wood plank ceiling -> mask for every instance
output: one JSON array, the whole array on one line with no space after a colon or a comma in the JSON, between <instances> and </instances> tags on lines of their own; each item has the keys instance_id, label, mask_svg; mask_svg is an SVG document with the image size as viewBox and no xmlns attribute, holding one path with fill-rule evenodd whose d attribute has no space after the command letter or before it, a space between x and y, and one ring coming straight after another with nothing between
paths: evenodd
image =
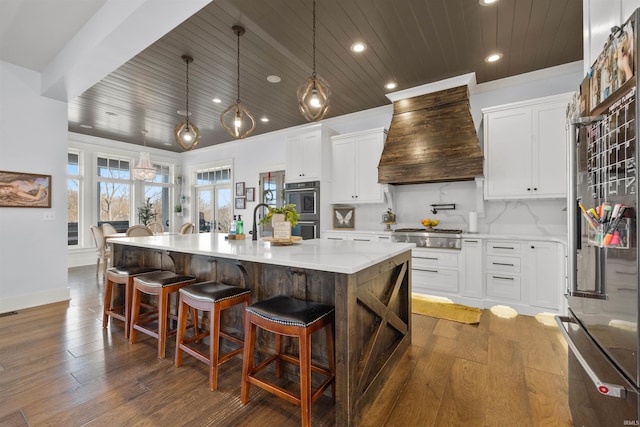
<instances>
[{"instance_id":1,"label":"wood plank ceiling","mask_svg":"<svg viewBox=\"0 0 640 427\"><path fill-rule=\"evenodd\" d=\"M146 145L173 151L182 151L173 139L173 128L183 117L176 112L186 108L186 69L180 55L191 54L189 105L192 120L203 133L199 148L233 140L220 125L219 117L223 110L236 100L236 37L230 28L235 24L242 24L247 30L240 40L241 100L257 118L268 117L268 122L257 121L256 135L306 123L297 106L296 89L312 72L312 0L215 0L69 104L69 131L138 144L143 144L142 129L148 130ZM582 59L582 2L578 0L500 0L495 4L483 7L478 0L317 0L317 73L330 84L333 93L328 118L389 104L384 86L389 81L396 81L400 90L475 71L478 84ZM352 53L349 46L355 41L364 41L368 48L361 54ZM489 64L483 58L497 50L505 56L500 62ZM281 83L268 83L268 75L281 76ZM222 103L212 103L216 96Z\"/></svg>"}]
</instances>

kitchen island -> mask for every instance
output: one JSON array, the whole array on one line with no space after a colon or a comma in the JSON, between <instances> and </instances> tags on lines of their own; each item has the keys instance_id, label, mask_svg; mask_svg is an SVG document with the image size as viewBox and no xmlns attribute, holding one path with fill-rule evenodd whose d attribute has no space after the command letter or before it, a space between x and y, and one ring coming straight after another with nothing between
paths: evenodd
<instances>
[{"instance_id":1,"label":"kitchen island","mask_svg":"<svg viewBox=\"0 0 640 427\"><path fill-rule=\"evenodd\" d=\"M113 249L114 265L142 265L175 270L179 273L195 275L199 281L215 280L252 289L253 302L281 293L301 299L335 305L336 409L336 426L358 426L364 412L373 402L393 368L410 344L411 330L411 244L397 243L339 242L316 239L303 241L289 246L275 246L268 242L243 240L226 240L226 235L213 233L109 239ZM228 333L237 334L242 332L242 311L227 310L229 314L222 320L222 326ZM312 354L315 362L327 366L325 342L322 338L314 337ZM274 340L265 335L257 340L258 359L273 350ZM288 352L297 353L297 343L292 340L284 345ZM297 381L297 370L292 368L284 374Z\"/></svg>"}]
</instances>

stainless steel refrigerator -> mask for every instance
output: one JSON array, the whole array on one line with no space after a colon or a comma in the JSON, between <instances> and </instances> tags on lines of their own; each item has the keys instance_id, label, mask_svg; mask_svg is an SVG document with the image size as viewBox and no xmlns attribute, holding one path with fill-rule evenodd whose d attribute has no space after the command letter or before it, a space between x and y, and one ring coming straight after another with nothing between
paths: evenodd
<instances>
[{"instance_id":1,"label":"stainless steel refrigerator","mask_svg":"<svg viewBox=\"0 0 640 427\"><path fill-rule=\"evenodd\" d=\"M568 316L556 318L569 346L569 400L574 426L619 426L638 425L640 379L639 368L638 310L639 306L638 279L637 217L638 195L637 189L638 129L637 86L636 29L639 13L637 9L629 20L613 30L609 41L582 85L577 108L580 117L570 118L569 136L568 243L567 280Z\"/></svg>"}]
</instances>

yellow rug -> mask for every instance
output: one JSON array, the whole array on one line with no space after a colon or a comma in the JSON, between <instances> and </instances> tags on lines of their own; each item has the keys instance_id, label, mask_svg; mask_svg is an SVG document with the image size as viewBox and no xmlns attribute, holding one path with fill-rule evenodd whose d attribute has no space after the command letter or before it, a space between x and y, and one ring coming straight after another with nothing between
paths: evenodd
<instances>
[{"instance_id":1,"label":"yellow rug","mask_svg":"<svg viewBox=\"0 0 640 427\"><path fill-rule=\"evenodd\" d=\"M469 324L479 324L481 313L481 309L466 306L436 299L423 295L413 294L412 299L412 313L423 315Z\"/></svg>"}]
</instances>

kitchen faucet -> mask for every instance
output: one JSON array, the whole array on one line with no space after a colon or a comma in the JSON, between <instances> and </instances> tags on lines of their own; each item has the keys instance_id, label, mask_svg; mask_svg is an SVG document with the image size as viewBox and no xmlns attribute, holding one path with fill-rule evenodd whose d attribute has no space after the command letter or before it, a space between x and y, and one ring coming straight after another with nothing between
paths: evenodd
<instances>
[{"instance_id":1,"label":"kitchen faucet","mask_svg":"<svg viewBox=\"0 0 640 427\"><path fill-rule=\"evenodd\" d=\"M254 209L253 215L252 236L252 240L257 240L257 227L256 216L258 208L263 207L267 207L268 209L268 205L264 203L259 203Z\"/></svg>"}]
</instances>

